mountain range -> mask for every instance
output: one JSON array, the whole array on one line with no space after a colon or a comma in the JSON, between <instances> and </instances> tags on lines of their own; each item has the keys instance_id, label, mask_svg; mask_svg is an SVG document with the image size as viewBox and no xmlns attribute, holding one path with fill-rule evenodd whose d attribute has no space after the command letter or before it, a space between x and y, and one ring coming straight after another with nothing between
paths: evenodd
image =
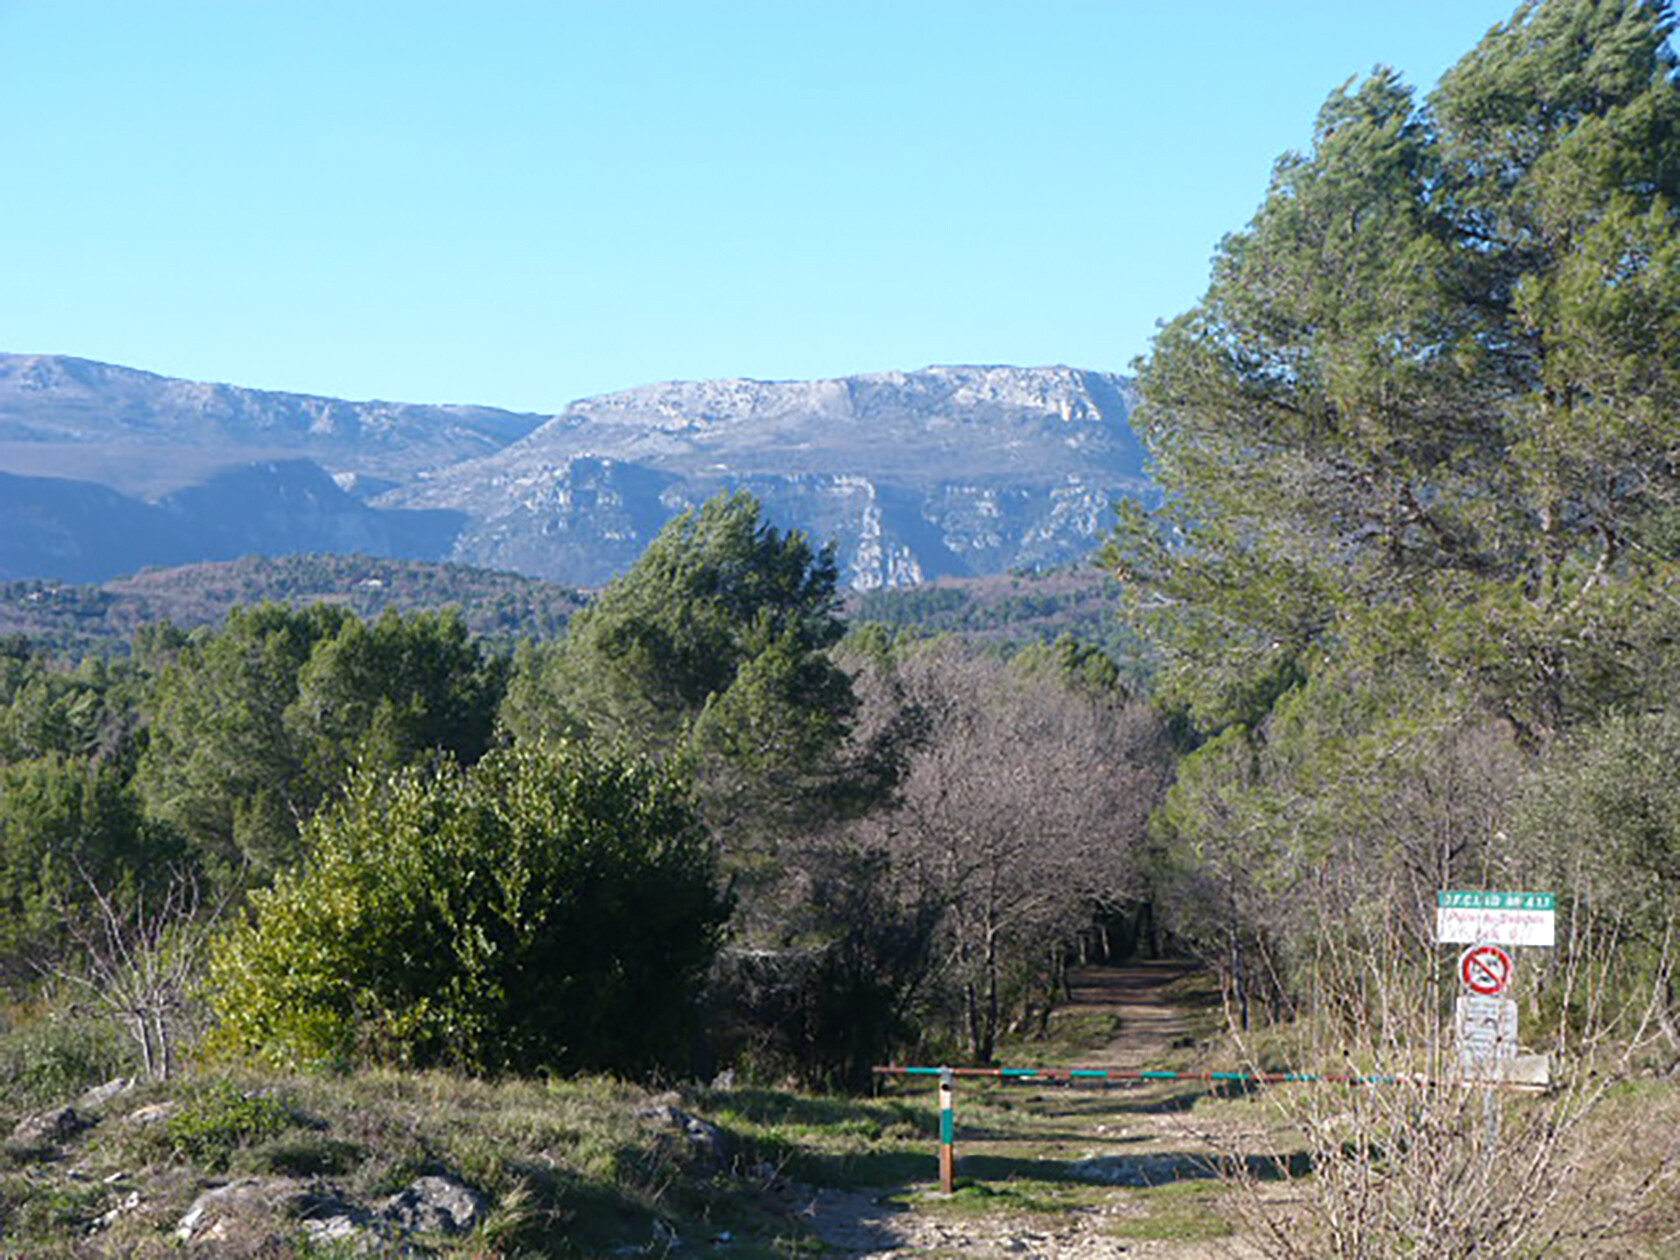
<instances>
[{"instance_id":1,"label":"mountain range","mask_svg":"<svg viewBox=\"0 0 1680 1260\"><path fill-rule=\"evenodd\" d=\"M599 585L627 567L671 516L728 488L757 494L773 522L835 546L845 583L860 591L1068 563L1090 551L1107 527L1115 499L1152 495L1140 447L1130 431L1131 383L1118 375L1062 367L955 366L797 382L722 380L658 384L574 402L553 417L481 407L362 402L184 381L61 355L0 355L0 577L95 581L144 567L307 551L447 560L585 586Z\"/></svg>"}]
</instances>

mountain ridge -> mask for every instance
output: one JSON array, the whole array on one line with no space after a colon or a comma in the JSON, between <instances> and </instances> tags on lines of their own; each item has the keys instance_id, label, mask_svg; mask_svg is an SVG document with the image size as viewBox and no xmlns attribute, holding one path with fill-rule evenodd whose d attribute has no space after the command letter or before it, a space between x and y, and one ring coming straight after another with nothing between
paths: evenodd
<instances>
[{"instance_id":1,"label":"mountain ridge","mask_svg":"<svg viewBox=\"0 0 1680 1260\"><path fill-rule=\"evenodd\" d=\"M748 489L764 501L770 518L837 544L847 585L859 589L912 585L937 576L972 576L1068 562L1093 547L1110 519L1113 500L1152 494L1141 447L1130 429L1131 384L1125 377L1064 366L1033 368L957 365L809 381L724 380L658 383L572 403L551 421L496 453L426 474L374 500L381 506L458 510L472 521L450 551L453 559L592 586L620 571L670 516L726 489ZM599 542L592 559L578 554L584 537Z\"/></svg>"},{"instance_id":2,"label":"mountain ridge","mask_svg":"<svg viewBox=\"0 0 1680 1260\"><path fill-rule=\"evenodd\" d=\"M0 353L0 468L32 475L95 481L150 498L193 483L220 467L299 455L311 458L334 474L401 481L421 470L492 452L538 428L548 417L464 404L413 404L378 400L360 401L183 379L73 356ZM208 454L208 459L188 459L172 477L170 459L147 459L148 450L178 458L183 451ZM130 457L131 470L107 456L113 448Z\"/></svg>"},{"instance_id":3,"label":"mountain ridge","mask_svg":"<svg viewBox=\"0 0 1680 1260\"><path fill-rule=\"evenodd\" d=\"M763 500L769 520L835 546L847 586L863 590L1067 563L1092 549L1107 526L1115 499L1152 495L1142 450L1130 429L1131 383L1124 376L1065 366L952 365L804 381L710 380L661 382L575 401L551 416L471 406L361 402L189 381L68 356L0 354L0 471L107 487L166 509L188 525L152 563L175 564L236 554L343 548L501 569L577 586L596 586L627 568L670 517L724 490L746 489ZM15 576L96 578L122 570L99 553L96 525L67 518L68 489L37 481L10 514L19 531L3 567ZM331 477L344 500L326 492L299 461ZM130 510L75 491L115 517ZM123 527L132 545L148 531ZM265 479L252 469L289 468Z\"/></svg>"}]
</instances>

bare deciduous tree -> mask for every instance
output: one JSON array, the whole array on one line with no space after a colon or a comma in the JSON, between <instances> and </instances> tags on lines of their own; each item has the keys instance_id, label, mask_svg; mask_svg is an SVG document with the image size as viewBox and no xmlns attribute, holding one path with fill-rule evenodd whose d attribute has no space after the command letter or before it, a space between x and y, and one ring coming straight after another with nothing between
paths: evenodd
<instances>
[{"instance_id":1,"label":"bare deciduous tree","mask_svg":"<svg viewBox=\"0 0 1680 1260\"><path fill-rule=\"evenodd\" d=\"M183 1026L189 1017L192 990L202 971L207 946L222 907L203 914L197 878L178 870L159 896L140 893L127 903L83 875L91 897L86 912L70 921L69 933L82 954L81 968L60 964L49 968L50 974L90 995L95 1008L117 1021L137 1045L146 1077L166 1081L174 1072Z\"/></svg>"},{"instance_id":2,"label":"bare deciduous tree","mask_svg":"<svg viewBox=\"0 0 1680 1260\"><path fill-rule=\"evenodd\" d=\"M917 900L942 906L937 974L960 999L965 1036L974 1058L987 1062L994 1054L1011 989L1018 995L1053 984L1064 949L1088 928L1096 912L1139 893L1139 847L1165 772L1160 723L1146 706L1077 684L1049 667L1028 671L968 648L941 641L899 654L890 682L900 702L916 714L921 734L900 788L898 806L858 824L892 859Z\"/></svg>"}]
</instances>

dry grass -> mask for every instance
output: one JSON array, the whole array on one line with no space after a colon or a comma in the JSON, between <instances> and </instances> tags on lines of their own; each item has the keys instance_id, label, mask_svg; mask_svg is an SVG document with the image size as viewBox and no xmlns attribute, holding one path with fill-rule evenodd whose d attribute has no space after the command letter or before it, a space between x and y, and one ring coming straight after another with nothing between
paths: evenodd
<instances>
[{"instance_id":1,"label":"dry grass","mask_svg":"<svg viewBox=\"0 0 1680 1260\"><path fill-rule=\"evenodd\" d=\"M164 1254L176 1246L169 1235L200 1191L239 1177L287 1177L369 1207L425 1175L448 1175L479 1191L491 1205L490 1218L467 1238L427 1237L426 1246L443 1255L591 1256L678 1239L698 1246L727 1231L733 1256L779 1256L802 1235L798 1225L759 1192L760 1145L775 1147L773 1125L755 1133L721 1129L725 1152L704 1149L670 1122L670 1108L700 1115L704 1104L609 1079L480 1081L442 1073L371 1071L338 1076L282 1076L242 1072L200 1073L130 1092L88 1115L92 1125L64 1141L0 1154L0 1256ZM298 1220L252 1220L249 1239L226 1242L222 1254L323 1255L304 1237ZM126 1119L136 1109L161 1104L173 1108L167 1120L143 1125ZM710 1105L727 1113L730 1100L718 1094Z\"/></svg>"}]
</instances>

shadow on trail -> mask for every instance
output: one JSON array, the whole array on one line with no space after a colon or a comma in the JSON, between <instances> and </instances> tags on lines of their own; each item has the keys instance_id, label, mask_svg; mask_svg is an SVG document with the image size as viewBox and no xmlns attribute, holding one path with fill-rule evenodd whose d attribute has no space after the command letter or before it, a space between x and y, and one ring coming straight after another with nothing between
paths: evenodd
<instances>
[{"instance_id":1,"label":"shadow on trail","mask_svg":"<svg viewBox=\"0 0 1680 1260\"><path fill-rule=\"evenodd\" d=\"M1060 1143L1102 1146L1122 1146L1156 1141L1155 1135L1147 1133L1130 1133L1096 1132L1086 1129L1059 1131L1047 1129L1035 1129L1029 1134L973 1123L963 1123L958 1136L959 1147L977 1142L1024 1143L1048 1144Z\"/></svg>"},{"instance_id":2,"label":"shadow on trail","mask_svg":"<svg viewBox=\"0 0 1680 1260\"><path fill-rule=\"evenodd\" d=\"M887 1187L938 1179L938 1162L935 1154L897 1150L876 1150L872 1151L804 1155L790 1166L789 1171L803 1181L815 1185L834 1188L850 1186Z\"/></svg>"},{"instance_id":3,"label":"shadow on trail","mask_svg":"<svg viewBox=\"0 0 1680 1260\"><path fill-rule=\"evenodd\" d=\"M1132 1156L1108 1155L1090 1157L1066 1164L1065 1178L1069 1180L1130 1187L1153 1187L1182 1181L1240 1177L1261 1181L1285 1181L1307 1176L1314 1169L1309 1154L1228 1156L1200 1153L1165 1152Z\"/></svg>"},{"instance_id":4,"label":"shadow on trail","mask_svg":"<svg viewBox=\"0 0 1680 1260\"><path fill-rule=\"evenodd\" d=\"M1240 1176L1268 1182L1298 1179L1312 1173L1312 1160L1307 1154L1226 1156L1186 1152L1159 1152L1135 1155L1101 1155L1072 1160L968 1152L959 1156L957 1170L960 1181L1000 1186L1019 1180L1110 1185L1133 1188L1150 1188L1184 1181L1211 1180L1226 1176ZM854 1184L881 1187L936 1180L938 1167L934 1157L896 1155L884 1157L865 1155L848 1158L845 1178Z\"/></svg>"},{"instance_id":5,"label":"shadow on trail","mask_svg":"<svg viewBox=\"0 0 1680 1260\"><path fill-rule=\"evenodd\" d=\"M1104 1088L1079 1086L1022 1095L1012 1100L993 1095L992 1104L1004 1110L1030 1110L1036 1114L1053 1117L1106 1116L1118 1114L1158 1115L1188 1112L1204 1100L1234 1100L1247 1098L1258 1093L1261 1087L1254 1081L1222 1081L1191 1088L1182 1088L1170 1093L1133 1097L1127 1095L1160 1089L1161 1082L1142 1082Z\"/></svg>"},{"instance_id":6,"label":"shadow on trail","mask_svg":"<svg viewBox=\"0 0 1680 1260\"><path fill-rule=\"evenodd\" d=\"M1158 1152L1146 1154L1089 1156L1075 1161L978 1153L960 1156L957 1169L961 1178L988 1183L1002 1183L1019 1179L1084 1183L1144 1188L1181 1182L1239 1176L1267 1182L1297 1179L1312 1172L1312 1160L1307 1154L1226 1156L1186 1152Z\"/></svg>"},{"instance_id":7,"label":"shadow on trail","mask_svg":"<svg viewBox=\"0 0 1680 1260\"><path fill-rule=\"evenodd\" d=\"M996 1185L1021 1180L1094 1184L1141 1188L1234 1175L1267 1182L1298 1179L1313 1172L1311 1157L1304 1152L1285 1156L1256 1154L1236 1156L1197 1152L1164 1152L1089 1155L1076 1159L1065 1159L959 1150L957 1173L962 1180ZM900 1152L867 1152L803 1162L797 1173L814 1184L885 1187L935 1181L938 1175L936 1158L931 1154ZM1102 1140L1080 1135L1089 1146L1120 1145L1137 1140L1128 1136Z\"/></svg>"}]
</instances>

